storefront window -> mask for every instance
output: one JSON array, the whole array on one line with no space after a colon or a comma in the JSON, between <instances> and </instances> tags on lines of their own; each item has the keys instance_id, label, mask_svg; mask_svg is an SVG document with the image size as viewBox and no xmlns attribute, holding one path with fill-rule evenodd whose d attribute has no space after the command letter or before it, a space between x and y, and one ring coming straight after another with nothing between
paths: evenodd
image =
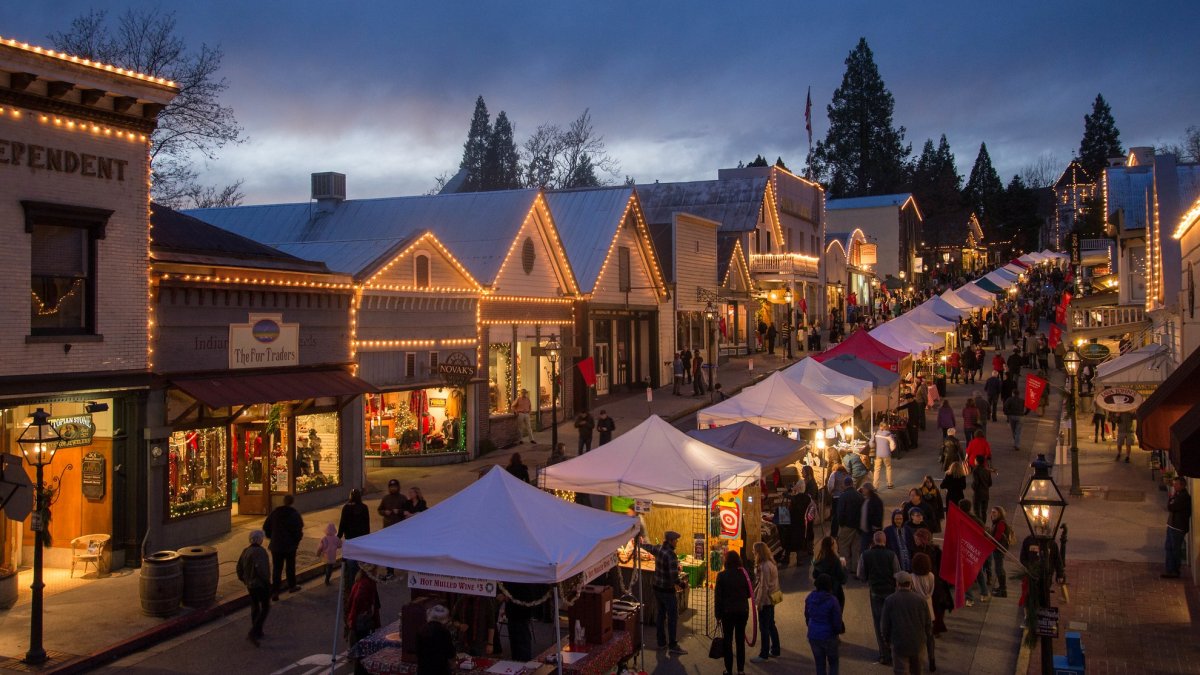
<instances>
[{"instance_id":1,"label":"storefront window","mask_svg":"<svg viewBox=\"0 0 1200 675\"><path fill-rule=\"evenodd\" d=\"M402 392L390 392L368 397L365 425L367 433L366 455L374 457L461 451L466 448L466 397L463 388L445 387Z\"/></svg>"},{"instance_id":2,"label":"storefront window","mask_svg":"<svg viewBox=\"0 0 1200 675\"><path fill-rule=\"evenodd\" d=\"M341 449L339 445L338 413L329 412L298 416L295 418L296 434L296 492L302 492L339 484L340 476Z\"/></svg>"},{"instance_id":3,"label":"storefront window","mask_svg":"<svg viewBox=\"0 0 1200 675\"><path fill-rule=\"evenodd\" d=\"M201 429L178 431L171 434L169 442L169 484L168 488L170 515L175 517L224 508L228 504L227 479L226 429L221 426Z\"/></svg>"},{"instance_id":4,"label":"storefront window","mask_svg":"<svg viewBox=\"0 0 1200 675\"><path fill-rule=\"evenodd\" d=\"M513 380L514 358L512 342L490 345L488 374L489 380L489 411L492 415L508 413L515 394L511 389Z\"/></svg>"},{"instance_id":5,"label":"storefront window","mask_svg":"<svg viewBox=\"0 0 1200 675\"><path fill-rule=\"evenodd\" d=\"M287 430L288 424L283 404L254 406L242 415L234 425L234 452L239 478L239 501L243 492L262 494L269 487L269 493L290 492L289 446Z\"/></svg>"}]
</instances>

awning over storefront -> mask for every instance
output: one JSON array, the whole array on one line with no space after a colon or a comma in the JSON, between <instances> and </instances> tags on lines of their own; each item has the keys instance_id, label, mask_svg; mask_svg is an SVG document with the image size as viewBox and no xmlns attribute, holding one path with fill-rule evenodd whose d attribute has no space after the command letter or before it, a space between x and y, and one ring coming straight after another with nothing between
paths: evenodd
<instances>
[{"instance_id":1,"label":"awning over storefront","mask_svg":"<svg viewBox=\"0 0 1200 675\"><path fill-rule=\"evenodd\" d=\"M1168 349L1164 345L1152 343L1102 363L1096 367L1096 383L1107 385L1157 385L1165 379L1170 362Z\"/></svg>"},{"instance_id":2,"label":"awning over storefront","mask_svg":"<svg viewBox=\"0 0 1200 675\"><path fill-rule=\"evenodd\" d=\"M1142 446L1151 450L1170 451L1172 462L1182 475L1200 479L1200 426L1197 422L1196 406L1200 401L1200 388L1193 385L1194 378L1200 371L1200 350L1196 350L1148 397L1138 410L1137 435Z\"/></svg>"},{"instance_id":3,"label":"awning over storefront","mask_svg":"<svg viewBox=\"0 0 1200 675\"><path fill-rule=\"evenodd\" d=\"M230 374L213 377L183 378L172 380L173 385L206 406L213 408L327 397L353 396L365 393L377 393L378 389L369 383L351 375L342 369L323 369L319 370L266 373L260 371L242 374Z\"/></svg>"}]
</instances>

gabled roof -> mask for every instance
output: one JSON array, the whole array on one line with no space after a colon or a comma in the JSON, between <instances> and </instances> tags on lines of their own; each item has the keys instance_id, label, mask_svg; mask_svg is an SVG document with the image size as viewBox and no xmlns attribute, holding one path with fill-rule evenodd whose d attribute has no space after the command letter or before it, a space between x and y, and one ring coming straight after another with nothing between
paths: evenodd
<instances>
[{"instance_id":1,"label":"gabled roof","mask_svg":"<svg viewBox=\"0 0 1200 675\"><path fill-rule=\"evenodd\" d=\"M741 232L753 230L757 227L768 180L766 176L759 177L671 183L638 184L637 189L647 222L656 223L671 222L674 212L685 212L720 223L720 232Z\"/></svg>"},{"instance_id":2,"label":"gabled roof","mask_svg":"<svg viewBox=\"0 0 1200 675\"><path fill-rule=\"evenodd\" d=\"M717 260L719 285L726 288L731 288L729 276L736 269L740 272L742 284L748 292L754 288L754 283L749 271L748 264L741 243L740 237L727 235L718 237Z\"/></svg>"},{"instance_id":3,"label":"gabled roof","mask_svg":"<svg viewBox=\"0 0 1200 675\"><path fill-rule=\"evenodd\" d=\"M647 223L654 246L654 250L665 280L669 283L673 283L675 279L673 263L674 263L674 230L673 223Z\"/></svg>"},{"instance_id":4,"label":"gabled roof","mask_svg":"<svg viewBox=\"0 0 1200 675\"><path fill-rule=\"evenodd\" d=\"M341 201L327 211L315 204L303 203L189 210L188 214L224 229L272 246L291 251L305 250L305 255L318 255L334 269L355 273L377 260L383 252L397 250L424 230L434 233L442 244L449 248L475 279L486 286L492 284L507 253L540 194L536 189L519 190ZM303 243L304 247L288 246Z\"/></svg>"},{"instance_id":5,"label":"gabled roof","mask_svg":"<svg viewBox=\"0 0 1200 675\"><path fill-rule=\"evenodd\" d=\"M1092 179L1078 159L1073 159L1067 166L1053 186L1054 190L1057 191L1075 185L1088 184L1092 183Z\"/></svg>"},{"instance_id":6,"label":"gabled roof","mask_svg":"<svg viewBox=\"0 0 1200 675\"><path fill-rule=\"evenodd\" d=\"M892 207L900 209L908 200L913 198L912 193L895 193L897 194L880 195L826 200L826 211L853 209Z\"/></svg>"},{"instance_id":7,"label":"gabled roof","mask_svg":"<svg viewBox=\"0 0 1200 675\"><path fill-rule=\"evenodd\" d=\"M630 206L634 193L631 187L592 188L547 191L546 201L556 224L568 258L582 292L591 292L595 286L616 234ZM653 265L658 261L646 261Z\"/></svg>"},{"instance_id":8,"label":"gabled roof","mask_svg":"<svg viewBox=\"0 0 1200 675\"><path fill-rule=\"evenodd\" d=\"M329 273L329 268L321 262L314 262L315 258L303 259L217 227L160 204L151 203L151 256L155 261L245 267L309 273Z\"/></svg>"}]
</instances>

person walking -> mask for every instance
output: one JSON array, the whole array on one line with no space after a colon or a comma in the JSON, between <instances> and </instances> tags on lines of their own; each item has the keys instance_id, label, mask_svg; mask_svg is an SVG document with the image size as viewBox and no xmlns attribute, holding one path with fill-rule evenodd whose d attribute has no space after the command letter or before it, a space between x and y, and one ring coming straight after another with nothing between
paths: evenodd
<instances>
[{"instance_id":1,"label":"person walking","mask_svg":"<svg viewBox=\"0 0 1200 675\"><path fill-rule=\"evenodd\" d=\"M943 439L947 434L948 430L956 427L956 420L954 412L948 399L942 399L942 403L938 413L938 425L942 432Z\"/></svg>"},{"instance_id":2,"label":"person walking","mask_svg":"<svg viewBox=\"0 0 1200 675\"><path fill-rule=\"evenodd\" d=\"M901 570L911 571L911 552L914 545L905 526L905 517L903 509L893 509L889 525L883 531L886 537L886 545L896 556Z\"/></svg>"},{"instance_id":3,"label":"person walking","mask_svg":"<svg viewBox=\"0 0 1200 675\"><path fill-rule=\"evenodd\" d=\"M787 566L792 552L796 553L798 565L804 553L811 557L814 525L814 520L809 519L809 507L815 503L809 493L803 489L803 485L795 484L790 489L789 509L791 521L790 530L791 540L785 548L783 565Z\"/></svg>"},{"instance_id":4,"label":"person walking","mask_svg":"<svg viewBox=\"0 0 1200 675\"><path fill-rule=\"evenodd\" d=\"M813 563L812 576L815 581L820 575L826 575L830 578L832 586L830 591L837 599L841 607L845 607L844 585L848 582L848 574L846 570L846 563L838 554L839 548L836 540L830 536L825 536L821 541Z\"/></svg>"},{"instance_id":5,"label":"person walking","mask_svg":"<svg viewBox=\"0 0 1200 675\"><path fill-rule=\"evenodd\" d=\"M518 436L518 443L523 444L528 436L530 444L535 443L531 422L530 415L532 407L527 389L521 389L518 397L513 404L512 409L516 416Z\"/></svg>"},{"instance_id":6,"label":"person walking","mask_svg":"<svg viewBox=\"0 0 1200 675\"><path fill-rule=\"evenodd\" d=\"M511 455L509 463L505 466L505 470L511 475L528 484L532 482L528 466L524 464L520 453L515 452Z\"/></svg>"},{"instance_id":7,"label":"person walking","mask_svg":"<svg viewBox=\"0 0 1200 675\"><path fill-rule=\"evenodd\" d=\"M922 431L926 429L926 411L929 407L928 392L928 388L919 375L913 387L913 398L916 405L915 410L918 429Z\"/></svg>"},{"instance_id":8,"label":"person walking","mask_svg":"<svg viewBox=\"0 0 1200 675\"><path fill-rule=\"evenodd\" d=\"M962 351L963 377L963 382L967 384L971 384L975 382L976 360L974 348L969 346Z\"/></svg>"},{"instance_id":9,"label":"person walking","mask_svg":"<svg viewBox=\"0 0 1200 675\"><path fill-rule=\"evenodd\" d=\"M863 533L862 546L864 552L870 548L874 533L883 531L884 525L884 505L873 484L869 482L863 484L861 491L864 499L861 512L859 528Z\"/></svg>"},{"instance_id":10,"label":"person walking","mask_svg":"<svg viewBox=\"0 0 1200 675\"><path fill-rule=\"evenodd\" d=\"M976 518L982 521L987 517L990 498L990 489L993 484L992 471L986 462L981 461L975 464L972 469L971 476L973 495L972 499Z\"/></svg>"},{"instance_id":11,"label":"person walking","mask_svg":"<svg viewBox=\"0 0 1200 675\"><path fill-rule=\"evenodd\" d=\"M864 499L861 493L853 487L853 480L848 477L844 481L844 489L838 501L835 517L838 527L837 539L838 543L838 550L844 554L847 564L854 570L858 570L858 563L862 550L862 542L863 534L860 528Z\"/></svg>"},{"instance_id":12,"label":"person walking","mask_svg":"<svg viewBox=\"0 0 1200 675\"><path fill-rule=\"evenodd\" d=\"M944 470L948 470L952 464L963 461L964 455L963 450L958 440L956 430L952 428L945 433L942 445L941 462Z\"/></svg>"},{"instance_id":13,"label":"person walking","mask_svg":"<svg viewBox=\"0 0 1200 675\"><path fill-rule=\"evenodd\" d=\"M807 627L807 636L815 663L815 674L820 675L839 675L839 654L840 640L839 635L845 632L845 626L843 620L843 605L831 594L832 580L828 575L821 574L816 577L813 591L806 597L804 614Z\"/></svg>"},{"instance_id":14,"label":"person walking","mask_svg":"<svg viewBox=\"0 0 1200 675\"><path fill-rule=\"evenodd\" d=\"M342 507L337 530L337 537L348 540L370 533L370 519L368 507L362 502L361 490L355 488L350 491L348 502Z\"/></svg>"},{"instance_id":15,"label":"person walking","mask_svg":"<svg viewBox=\"0 0 1200 675\"><path fill-rule=\"evenodd\" d=\"M609 417L606 410L601 409L596 422L596 429L599 435L598 442L601 447L611 441L616 427L615 422L611 417Z\"/></svg>"},{"instance_id":16,"label":"person walking","mask_svg":"<svg viewBox=\"0 0 1200 675\"><path fill-rule=\"evenodd\" d=\"M962 427L965 431L965 437L969 439L973 438L974 433L980 428L981 420L981 414L974 399L969 397L965 402L962 411Z\"/></svg>"},{"instance_id":17,"label":"person walking","mask_svg":"<svg viewBox=\"0 0 1200 675\"><path fill-rule=\"evenodd\" d=\"M992 452L990 444L987 440L985 432L981 429L970 435L971 439L965 450L965 457L969 467L973 467L979 464L983 464L990 467L992 460Z\"/></svg>"},{"instance_id":18,"label":"person walking","mask_svg":"<svg viewBox=\"0 0 1200 675\"><path fill-rule=\"evenodd\" d=\"M951 591L951 586L935 572L935 588L933 596L933 630L935 635L944 633L948 630L944 621L945 612L954 610L954 601ZM942 553L941 548L935 543L929 530L922 528L915 533L916 553L926 554L931 559L931 569L936 571L940 569Z\"/></svg>"},{"instance_id":19,"label":"person walking","mask_svg":"<svg viewBox=\"0 0 1200 675\"><path fill-rule=\"evenodd\" d=\"M316 553L318 557L324 560L325 564L325 570L324 581L325 585L330 585L332 574L336 567L337 557L342 545L342 541L337 535L337 527L332 523L328 523L325 531L325 535L319 543Z\"/></svg>"},{"instance_id":20,"label":"person walking","mask_svg":"<svg viewBox=\"0 0 1200 675\"><path fill-rule=\"evenodd\" d=\"M933 533L941 533L941 525L945 512L945 508L941 492L931 475L926 475L923 480L921 486L917 489L921 499L929 508L929 512L933 514L932 518L927 518L926 523L929 530Z\"/></svg>"},{"instance_id":21,"label":"person walking","mask_svg":"<svg viewBox=\"0 0 1200 675\"><path fill-rule=\"evenodd\" d=\"M905 674L919 675L921 671L921 653L927 648L929 641L933 639L931 614L923 597L914 591L912 576L907 572L896 573L896 592L887 597L882 609L880 623L881 634L890 646L894 668L893 672L898 675Z\"/></svg>"},{"instance_id":22,"label":"person walking","mask_svg":"<svg viewBox=\"0 0 1200 675\"><path fill-rule=\"evenodd\" d=\"M932 559L925 553L919 552L914 554L912 575L913 581L913 590L925 600L929 615L932 619L934 613L934 606L933 599L937 586L937 580L932 567ZM926 642L926 650L931 672L936 672L936 664L935 647L936 643L934 630L930 630Z\"/></svg>"},{"instance_id":23,"label":"person walking","mask_svg":"<svg viewBox=\"0 0 1200 675\"><path fill-rule=\"evenodd\" d=\"M1015 542L1014 532L1007 522L1005 509L1001 506L991 507L989 514L990 526L990 536L997 545L990 557L990 563L986 567L993 596L1002 598L1007 597L1007 580L1004 565L1005 555ZM995 585L990 580L993 576L995 577Z\"/></svg>"},{"instance_id":24,"label":"person walking","mask_svg":"<svg viewBox=\"0 0 1200 675\"><path fill-rule=\"evenodd\" d=\"M694 354L691 366L693 390L693 396L703 396L706 390L703 373L704 360L698 349Z\"/></svg>"},{"instance_id":25,"label":"person walking","mask_svg":"<svg viewBox=\"0 0 1200 675\"><path fill-rule=\"evenodd\" d=\"M947 506L947 512L949 504L958 504L965 496L965 492L967 484L966 475L963 462L954 462L947 471L940 484L940 488L945 491L945 499Z\"/></svg>"},{"instance_id":26,"label":"person walking","mask_svg":"<svg viewBox=\"0 0 1200 675\"><path fill-rule=\"evenodd\" d=\"M687 348L682 352L681 357L685 375L685 383L689 384L692 383L693 353L691 349Z\"/></svg>"},{"instance_id":27,"label":"person walking","mask_svg":"<svg viewBox=\"0 0 1200 675\"><path fill-rule=\"evenodd\" d=\"M681 395L681 391L685 376L685 368L681 353L676 351L672 363L673 385L673 393L676 397Z\"/></svg>"},{"instance_id":28,"label":"person walking","mask_svg":"<svg viewBox=\"0 0 1200 675\"><path fill-rule=\"evenodd\" d=\"M1130 411L1125 411L1118 414L1116 418L1116 429L1117 455L1116 459L1120 459L1121 450L1124 445L1125 451L1125 463L1129 463L1134 435L1133 434L1134 414Z\"/></svg>"},{"instance_id":29,"label":"person walking","mask_svg":"<svg viewBox=\"0 0 1200 675\"><path fill-rule=\"evenodd\" d=\"M1003 409L1011 431L1013 440L1013 451L1019 451L1020 439L1023 421L1024 417L1027 413L1024 403L1024 398L1014 393L1005 400Z\"/></svg>"},{"instance_id":30,"label":"person walking","mask_svg":"<svg viewBox=\"0 0 1200 675\"><path fill-rule=\"evenodd\" d=\"M296 582L295 562L298 548L303 538L304 523L300 514L294 507L294 495L286 494L283 498L283 504L272 511L264 522L262 530L270 541L268 548L271 552L272 564L272 600L277 601L282 588L282 577L286 567L287 590L294 593L302 589Z\"/></svg>"},{"instance_id":31,"label":"person walking","mask_svg":"<svg viewBox=\"0 0 1200 675\"><path fill-rule=\"evenodd\" d=\"M767 346L768 354L775 355L775 344L778 332L774 323L770 323L767 327L765 335Z\"/></svg>"},{"instance_id":32,"label":"person walking","mask_svg":"<svg viewBox=\"0 0 1200 675\"><path fill-rule=\"evenodd\" d=\"M381 626L381 605L376 582L364 568L360 568L347 599L344 620L344 628L348 643L351 648ZM356 674L367 672L360 662L356 662L355 669Z\"/></svg>"},{"instance_id":33,"label":"person walking","mask_svg":"<svg viewBox=\"0 0 1200 675\"><path fill-rule=\"evenodd\" d=\"M722 571L717 575L713 592L714 614L722 629L723 641L723 655L726 675L734 673L735 651L736 655L737 674L744 674L745 670L746 625L748 621L753 590L749 577L743 566L741 558L737 551L731 550L726 553Z\"/></svg>"},{"instance_id":34,"label":"person walking","mask_svg":"<svg viewBox=\"0 0 1200 675\"><path fill-rule=\"evenodd\" d=\"M892 462L892 455L896 447L895 440L887 427L886 423L881 422L874 437L874 442L876 455L873 479L874 485L879 485L881 476L886 468L887 488L893 490Z\"/></svg>"},{"instance_id":35,"label":"person walking","mask_svg":"<svg viewBox=\"0 0 1200 675\"><path fill-rule=\"evenodd\" d=\"M577 455L581 455L592 449L593 439L593 432L595 428L595 421L590 412L584 410L577 415L574 421L574 426L578 433L578 440Z\"/></svg>"},{"instance_id":36,"label":"person walking","mask_svg":"<svg viewBox=\"0 0 1200 675\"><path fill-rule=\"evenodd\" d=\"M668 649L671 654L682 655L688 653L680 647L677 637L678 609L677 598L680 570L676 549L677 543L681 536L677 531L666 531L661 545L652 545L644 543L639 535L638 542L640 548L652 554L655 559L655 569L652 587L657 602L656 633L658 650Z\"/></svg>"},{"instance_id":37,"label":"person walking","mask_svg":"<svg viewBox=\"0 0 1200 675\"><path fill-rule=\"evenodd\" d=\"M997 371L993 370L991 375L986 381L984 385L984 390L987 397L987 408L984 414L992 421L997 421L997 417L998 405L1002 388L1002 384L1000 375Z\"/></svg>"},{"instance_id":38,"label":"person walking","mask_svg":"<svg viewBox=\"0 0 1200 675\"><path fill-rule=\"evenodd\" d=\"M878 650L878 662L884 665L891 665L893 660L890 644L883 633L881 622L883 609L886 601L896 590L896 574L900 571L899 562L894 552L886 547L887 539L883 531L874 532L871 548L863 553L862 560L863 573L868 584L871 608Z\"/></svg>"},{"instance_id":39,"label":"person walking","mask_svg":"<svg viewBox=\"0 0 1200 675\"><path fill-rule=\"evenodd\" d=\"M1180 578L1181 561L1184 555L1184 544L1187 534L1190 530L1190 520L1192 508L1191 497L1187 490L1186 481L1183 477L1177 476L1172 480L1173 491L1169 498L1165 546L1165 571L1160 577L1167 578Z\"/></svg>"},{"instance_id":40,"label":"person walking","mask_svg":"<svg viewBox=\"0 0 1200 675\"><path fill-rule=\"evenodd\" d=\"M1106 425L1107 419L1106 412L1097 405L1094 409L1092 417L1093 431L1093 443L1099 443L1107 441L1106 434ZM1118 461L1120 458L1120 451L1118 447L1117 456Z\"/></svg>"},{"instance_id":41,"label":"person walking","mask_svg":"<svg viewBox=\"0 0 1200 675\"><path fill-rule=\"evenodd\" d=\"M264 634L263 626L269 613L271 600L271 590L270 569L267 552L262 546L265 536L263 530L253 530L249 535L249 544L242 552L237 562L236 571L237 577L246 587L251 606L251 626L246 638L257 647Z\"/></svg>"},{"instance_id":42,"label":"person walking","mask_svg":"<svg viewBox=\"0 0 1200 675\"><path fill-rule=\"evenodd\" d=\"M765 662L771 657L779 657L781 653L781 644L775 616L775 598L782 593L779 582L778 569L769 548L765 542L759 541L753 545L757 583L754 586L754 602L758 612L761 644L759 654L750 660L756 663Z\"/></svg>"},{"instance_id":43,"label":"person walking","mask_svg":"<svg viewBox=\"0 0 1200 675\"><path fill-rule=\"evenodd\" d=\"M842 458L842 463L851 477L856 488L861 486L863 482L867 479L869 473L865 462L859 452L866 452L866 447L858 452L850 451Z\"/></svg>"}]
</instances>

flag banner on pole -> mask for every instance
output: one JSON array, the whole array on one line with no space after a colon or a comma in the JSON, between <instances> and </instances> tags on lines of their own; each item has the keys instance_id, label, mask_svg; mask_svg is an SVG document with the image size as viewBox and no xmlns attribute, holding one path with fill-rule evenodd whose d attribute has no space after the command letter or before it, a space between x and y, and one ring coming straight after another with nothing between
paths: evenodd
<instances>
[{"instance_id":1,"label":"flag banner on pole","mask_svg":"<svg viewBox=\"0 0 1200 675\"><path fill-rule=\"evenodd\" d=\"M1068 306L1073 296L1072 296L1071 292L1067 291L1063 293L1060 303L1060 306L1064 308Z\"/></svg>"},{"instance_id":2,"label":"flag banner on pole","mask_svg":"<svg viewBox=\"0 0 1200 675\"><path fill-rule=\"evenodd\" d=\"M595 370L595 363L593 357L588 357L579 361L577 366L583 379L587 386L594 386L596 381Z\"/></svg>"},{"instance_id":3,"label":"flag banner on pole","mask_svg":"<svg viewBox=\"0 0 1200 675\"><path fill-rule=\"evenodd\" d=\"M980 524L963 511L955 504L951 503L948 510L939 576L954 587L954 600L956 609L964 606L966 589L975 582L985 562L995 549L995 544L988 538Z\"/></svg>"},{"instance_id":4,"label":"flag banner on pole","mask_svg":"<svg viewBox=\"0 0 1200 675\"><path fill-rule=\"evenodd\" d=\"M1033 410L1037 408L1045 391L1047 384L1046 380L1033 374L1029 374L1026 381L1025 396L1025 407L1029 410Z\"/></svg>"},{"instance_id":5,"label":"flag banner on pole","mask_svg":"<svg viewBox=\"0 0 1200 675\"><path fill-rule=\"evenodd\" d=\"M1060 305L1055 308L1055 324L1066 324L1066 315L1067 307L1064 305Z\"/></svg>"},{"instance_id":6,"label":"flag banner on pole","mask_svg":"<svg viewBox=\"0 0 1200 675\"><path fill-rule=\"evenodd\" d=\"M812 107L811 94L811 87L809 87L806 100L805 113L805 126L808 137L808 142L811 152L812 140L812 132L811 111Z\"/></svg>"},{"instance_id":7,"label":"flag banner on pole","mask_svg":"<svg viewBox=\"0 0 1200 675\"><path fill-rule=\"evenodd\" d=\"M1049 329L1048 344L1051 349L1055 349L1061 340L1062 334L1062 329L1057 323L1051 325Z\"/></svg>"}]
</instances>

